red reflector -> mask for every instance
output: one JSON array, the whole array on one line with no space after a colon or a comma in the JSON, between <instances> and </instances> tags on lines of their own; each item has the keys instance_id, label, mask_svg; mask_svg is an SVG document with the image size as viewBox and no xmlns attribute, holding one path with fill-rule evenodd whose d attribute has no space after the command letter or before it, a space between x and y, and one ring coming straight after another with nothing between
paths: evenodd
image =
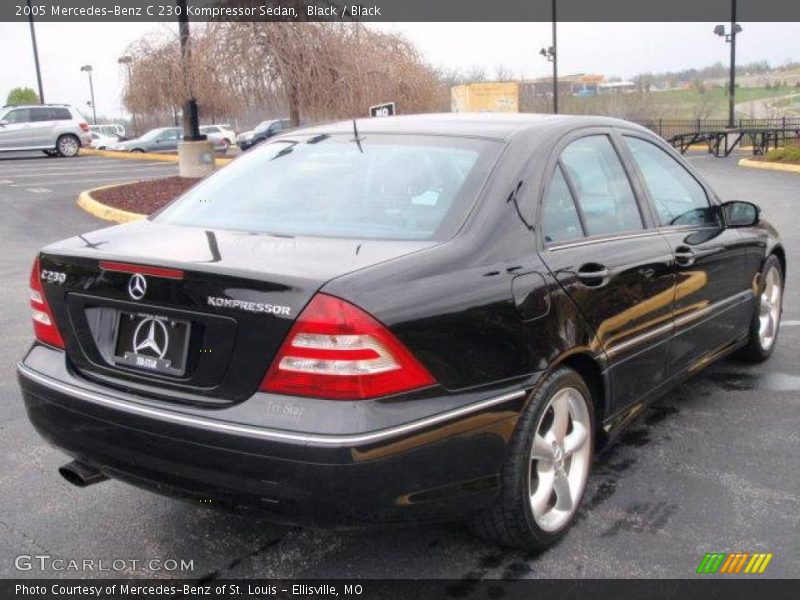
<instances>
[{"instance_id":1,"label":"red reflector","mask_svg":"<svg viewBox=\"0 0 800 600\"><path fill-rule=\"evenodd\" d=\"M317 294L303 311L276 355L261 384L261 391L338 400L358 400L405 392L435 384L435 380L400 341L382 324L361 309L341 299L323 294Z\"/></svg>"},{"instance_id":2,"label":"red reflector","mask_svg":"<svg viewBox=\"0 0 800 600\"><path fill-rule=\"evenodd\" d=\"M36 339L43 343L63 349L65 347L63 339L57 327L51 310L46 300L41 280L40 263L38 257L34 261L29 280L30 288L30 305L32 309L33 326Z\"/></svg>"},{"instance_id":3,"label":"red reflector","mask_svg":"<svg viewBox=\"0 0 800 600\"><path fill-rule=\"evenodd\" d=\"M79 123L79 127L80 127L82 131L87 132L91 129L90 128L89 126L86 122L83 122Z\"/></svg>"},{"instance_id":4,"label":"red reflector","mask_svg":"<svg viewBox=\"0 0 800 600\"><path fill-rule=\"evenodd\" d=\"M158 277L173 279L183 279L184 275L183 270L150 266L108 261L100 261L100 268L104 270L128 273L138 273Z\"/></svg>"}]
</instances>

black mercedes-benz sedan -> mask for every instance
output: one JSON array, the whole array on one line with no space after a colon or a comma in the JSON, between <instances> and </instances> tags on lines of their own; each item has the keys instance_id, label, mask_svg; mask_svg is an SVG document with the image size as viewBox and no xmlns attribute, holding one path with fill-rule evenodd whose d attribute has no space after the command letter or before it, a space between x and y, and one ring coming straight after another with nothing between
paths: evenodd
<instances>
[{"instance_id":1,"label":"black mercedes-benz sedan","mask_svg":"<svg viewBox=\"0 0 800 600\"><path fill-rule=\"evenodd\" d=\"M653 133L625 121L591 117L516 115L429 115L343 122L297 130L277 137L219 171L147 220L95 231L45 247L34 261L30 282L35 342L17 367L29 418L42 436L74 458L60 473L77 486L113 478L167 494L233 507L259 509L276 520L317 526L464 518L482 535L504 545L536 549L552 543L570 526L583 497L594 454L660 393L733 351L754 362L769 358L778 334L787 258L775 232L749 201L722 202L689 164Z\"/></svg>"}]
</instances>

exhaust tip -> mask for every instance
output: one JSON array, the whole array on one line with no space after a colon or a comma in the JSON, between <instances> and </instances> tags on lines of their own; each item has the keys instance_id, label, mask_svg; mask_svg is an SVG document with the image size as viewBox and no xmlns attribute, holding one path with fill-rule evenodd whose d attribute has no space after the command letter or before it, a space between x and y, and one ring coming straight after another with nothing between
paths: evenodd
<instances>
[{"instance_id":1,"label":"exhaust tip","mask_svg":"<svg viewBox=\"0 0 800 600\"><path fill-rule=\"evenodd\" d=\"M108 478L104 475L96 468L79 461L73 461L57 469L59 474L68 482L78 487L86 487L103 481Z\"/></svg>"}]
</instances>

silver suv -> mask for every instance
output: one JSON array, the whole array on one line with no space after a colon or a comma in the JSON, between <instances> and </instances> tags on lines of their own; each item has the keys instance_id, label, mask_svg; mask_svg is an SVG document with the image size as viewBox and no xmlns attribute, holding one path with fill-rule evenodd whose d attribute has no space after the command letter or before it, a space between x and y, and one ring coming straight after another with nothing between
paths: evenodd
<instances>
[{"instance_id":1,"label":"silver suv","mask_svg":"<svg viewBox=\"0 0 800 600\"><path fill-rule=\"evenodd\" d=\"M47 154L68 157L76 156L81 146L89 146L91 142L89 126L80 114L68 105L47 104L41 105L4 106L0 111L0 151L17 151L42 150Z\"/></svg>"}]
</instances>

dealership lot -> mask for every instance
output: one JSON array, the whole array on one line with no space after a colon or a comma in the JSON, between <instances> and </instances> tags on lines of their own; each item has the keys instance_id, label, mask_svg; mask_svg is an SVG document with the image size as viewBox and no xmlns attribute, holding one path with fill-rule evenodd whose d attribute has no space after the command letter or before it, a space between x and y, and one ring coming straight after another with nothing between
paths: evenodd
<instances>
[{"instance_id":1,"label":"dealership lot","mask_svg":"<svg viewBox=\"0 0 800 600\"><path fill-rule=\"evenodd\" d=\"M654 404L617 444L597 460L580 520L562 543L542 554L525 555L486 545L456 524L331 532L282 527L156 496L113 481L82 490L68 485L55 471L67 459L40 439L26 420L14 374L15 364L30 342L27 278L34 252L47 242L108 225L79 210L74 203L78 191L110 183L177 174L175 164L93 157L64 160L33 157L0 157L0 239L4 240L0 261L0 328L0 355L0 446L0 531L0 574L5 577L92 576L120 575L116 572L18 571L13 563L19 554L35 554L77 560L193 560L193 570L184 572L126 567L122 575L162 577L180 575L196 578L398 577L463 579L462 583L445 591L455 597L470 596L474 579L504 577L691 577L705 552L773 552L767 575L789 577L800 573L800 509L800 470L796 469L800 430L800 286L796 281L800 236L794 226L800 195L800 176L739 168L734 159L713 159L701 154L690 158L725 199L756 200L783 234L789 265L783 328L775 355L767 364L753 367L725 360Z\"/></svg>"},{"instance_id":2,"label":"dealership lot","mask_svg":"<svg viewBox=\"0 0 800 600\"><path fill-rule=\"evenodd\" d=\"M0 154L0 201L7 201L32 195L43 196L54 194L76 193L88 188L136 180L177 175L178 169L175 163L149 160L117 159L98 156L80 156L70 159L59 159L32 152L28 153Z\"/></svg>"}]
</instances>

